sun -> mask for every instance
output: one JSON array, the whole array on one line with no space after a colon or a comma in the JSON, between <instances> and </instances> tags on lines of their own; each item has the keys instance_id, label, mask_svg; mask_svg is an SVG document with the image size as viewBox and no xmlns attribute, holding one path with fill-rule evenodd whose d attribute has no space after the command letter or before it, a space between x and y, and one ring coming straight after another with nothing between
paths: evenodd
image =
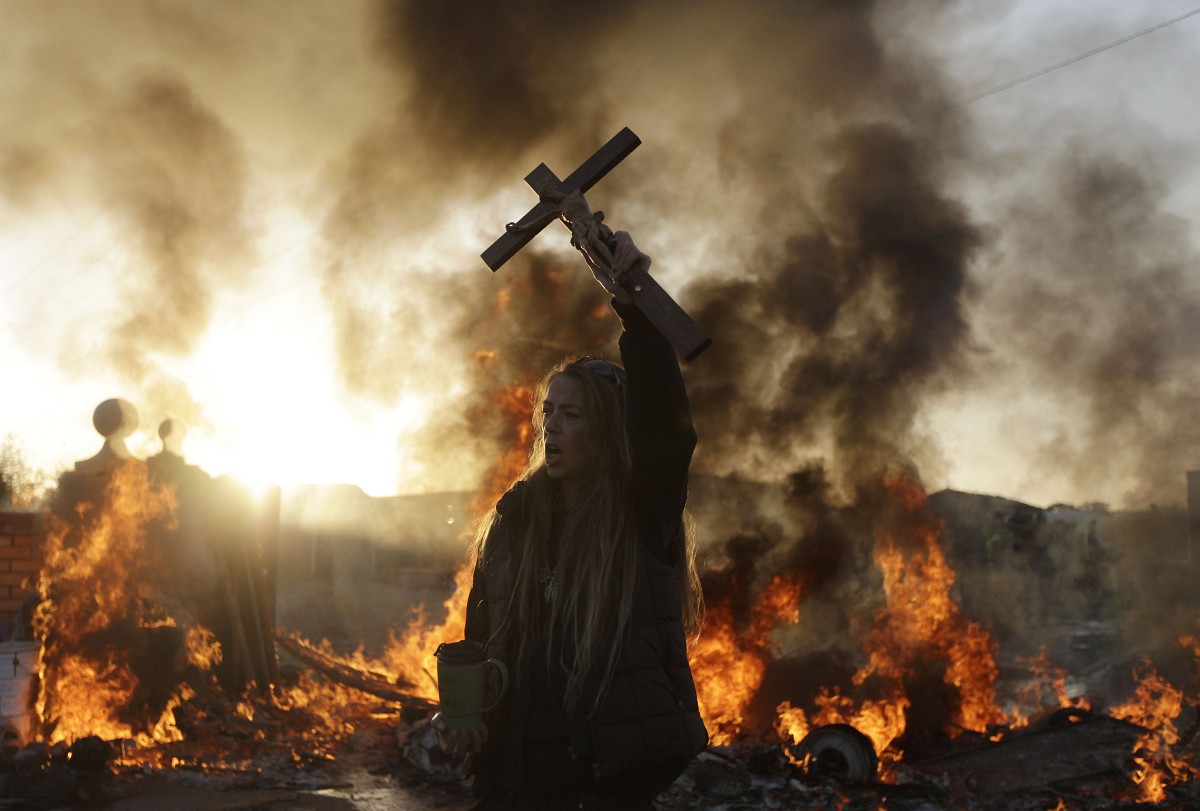
<instances>
[{"instance_id":1,"label":"sun","mask_svg":"<svg viewBox=\"0 0 1200 811\"><path fill-rule=\"evenodd\" d=\"M347 395L339 380L333 350L332 328L317 311L304 314L276 309L276 314L257 312L253 320L216 322L177 372L203 410L203 424L190 428L185 448L187 458L215 475L230 472L245 481L289 485L320 483L350 483L375 496L391 495L412 488L421 471L405 452L405 438L419 432L427 418L431 399L420 393L411 393L390 404L362 403Z\"/></svg>"}]
</instances>

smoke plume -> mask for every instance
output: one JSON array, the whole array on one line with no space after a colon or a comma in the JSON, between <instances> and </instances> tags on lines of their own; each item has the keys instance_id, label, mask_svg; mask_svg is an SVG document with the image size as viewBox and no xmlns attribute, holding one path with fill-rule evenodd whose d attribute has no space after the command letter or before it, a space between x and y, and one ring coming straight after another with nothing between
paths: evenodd
<instances>
[{"instance_id":1,"label":"smoke plume","mask_svg":"<svg viewBox=\"0 0 1200 811\"><path fill-rule=\"evenodd\" d=\"M1195 465L1200 431L1193 416L1200 405L1200 367L1194 327L1200 320L1200 287L1190 269L1197 259L1185 221L1165 209L1166 185L1163 169L1151 162L1135 166L1121 156L1076 145L1057 157L1045 194L1014 204L1005 240L1017 261L1026 262L1030 273L997 281L993 293L999 300L992 313L1009 315L988 327L1004 331L1025 360L1033 387L1057 393L1067 409L1059 430L1040 445L1034 464L1062 470L1093 493L1111 489L1114 479L1131 482L1121 501L1128 504L1177 503L1182 495L1182 472Z\"/></svg>"},{"instance_id":2,"label":"smoke plume","mask_svg":"<svg viewBox=\"0 0 1200 811\"><path fill-rule=\"evenodd\" d=\"M135 278L130 280L126 315L112 328L106 349L108 361L134 381L143 381L153 367L149 352L181 356L188 354L210 323L215 289L234 284L254 254L250 230L244 219L245 160L234 134L177 79L155 76L138 80L102 111L94 125L94 182L102 204L121 229L130 254L129 269Z\"/></svg>"},{"instance_id":3,"label":"smoke plume","mask_svg":"<svg viewBox=\"0 0 1200 811\"><path fill-rule=\"evenodd\" d=\"M77 376L95 369L138 390L143 413L205 420L204 397L173 371L215 326L221 298L268 277L314 286L322 310L298 312L293 320L332 330L338 393L351 411L387 410L411 395L430 404L405 451L423 473L409 490L484 490L491 463L519 444L532 383L563 354L614 354L619 325L561 229L553 225L493 275L478 254L536 201L520 180L541 161L563 177L625 125L644 142L587 196L654 258L654 275L714 338L714 346L684 369L700 437L692 495L716 590L746 603L769 574L786 570L806 587L805 625L784 651L840 648L848 660L878 605L880 583L871 561L877 530L895 516L879 482L898 473L937 489L965 448L939 446L937 419L973 396L1026 452L1028 501L1048 505L1062 492L1134 506L1177 503L1200 436L1195 330L1200 314L1193 236L1168 199L1188 151L1145 129L1136 145L1100 140L1105 127L1085 122L1075 142L1043 140L1018 154L998 145L1025 121L989 130L941 47L963 22L950 4L824 0L784 3L611 3L590 7L539 0L493 4L398 0L339 4L247 5L208 15L188 6L79 7L69 21L32 3L3 6L13 68L0 82L0 206L25 222L66 207L108 237L75 271L57 274L46 259L47 293L29 295L41 266L32 261L13 287L25 302L20 339ZM964 569L957 596L1000 635L1013 639L1055 607L1078 619L1094 613L1099 564L1080 553L1091 537L1076 524L1020 526L1025 508L1006 501L979 523L992 531L978 538L951 522L946 543ZM1094 538L1137 577L1107 586L1114 607L1123 607L1168 552L1130 539L1162 529L1155 521L1097 522ZM1008 17L1006 8L987 3L973 35ZM268 260L260 236L294 214ZM272 302L268 296L242 305L246 322ZM1045 121L1059 127L1074 111L1066 101Z\"/></svg>"}]
</instances>

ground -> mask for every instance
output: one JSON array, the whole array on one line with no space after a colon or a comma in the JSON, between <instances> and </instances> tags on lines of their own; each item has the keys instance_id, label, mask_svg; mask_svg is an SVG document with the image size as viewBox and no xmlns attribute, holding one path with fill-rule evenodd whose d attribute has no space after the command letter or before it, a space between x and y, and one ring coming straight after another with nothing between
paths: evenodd
<instances>
[{"instance_id":1,"label":"ground","mask_svg":"<svg viewBox=\"0 0 1200 811\"><path fill-rule=\"evenodd\" d=\"M107 792L113 798L112 811L230 811L237 809L275 809L293 811L424 811L428 809L464 811L472 804L467 790L459 784L439 785L418 772L406 761L394 735L394 722L382 718L376 728L355 733L352 750L340 755L336 764L290 774L267 766L260 776L224 775L178 770L151 773L117 772Z\"/></svg>"}]
</instances>

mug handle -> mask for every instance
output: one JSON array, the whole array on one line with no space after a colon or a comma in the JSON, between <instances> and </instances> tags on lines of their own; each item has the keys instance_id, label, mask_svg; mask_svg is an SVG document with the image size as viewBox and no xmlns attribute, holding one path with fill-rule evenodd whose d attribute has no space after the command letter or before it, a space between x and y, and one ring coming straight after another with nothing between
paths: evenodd
<instances>
[{"instance_id":1,"label":"mug handle","mask_svg":"<svg viewBox=\"0 0 1200 811\"><path fill-rule=\"evenodd\" d=\"M485 661L485 668L490 665L496 668L500 674L501 680L501 686L496 699L489 705L483 708L480 712L488 712L498 705L507 691L509 676L507 668L501 660L492 658Z\"/></svg>"}]
</instances>

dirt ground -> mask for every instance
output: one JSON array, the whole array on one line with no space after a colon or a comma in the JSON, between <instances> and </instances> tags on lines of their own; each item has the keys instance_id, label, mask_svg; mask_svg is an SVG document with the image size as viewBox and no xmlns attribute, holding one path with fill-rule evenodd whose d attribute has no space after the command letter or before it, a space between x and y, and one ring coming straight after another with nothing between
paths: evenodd
<instances>
[{"instance_id":1,"label":"dirt ground","mask_svg":"<svg viewBox=\"0 0 1200 811\"><path fill-rule=\"evenodd\" d=\"M466 796L419 786L404 786L394 779L361 772L348 774L344 785L322 789L267 789L223 788L215 781L207 787L180 785L177 781L161 776L143 778L117 789L123 794L109 807L114 811L233 811L237 809L259 809L263 811L406 811L437 809L444 811L464 811L472 804Z\"/></svg>"},{"instance_id":2,"label":"dirt ground","mask_svg":"<svg viewBox=\"0 0 1200 811\"><path fill-rule=\"evenodd\" d=\"M299 811L422 811L426 809L465 811L472 803L468 790L459 783L439 784L422 774L406 761L388 723L383 720L378 728L356 739L370 743L340 755L336 763L314 771L297 770L294 774L268 765L261 775L219 775L192 771L118 772L104 790L112 800L111 811L232 811L236 809L262 809Z\"/></svg>"}]
</instances>

